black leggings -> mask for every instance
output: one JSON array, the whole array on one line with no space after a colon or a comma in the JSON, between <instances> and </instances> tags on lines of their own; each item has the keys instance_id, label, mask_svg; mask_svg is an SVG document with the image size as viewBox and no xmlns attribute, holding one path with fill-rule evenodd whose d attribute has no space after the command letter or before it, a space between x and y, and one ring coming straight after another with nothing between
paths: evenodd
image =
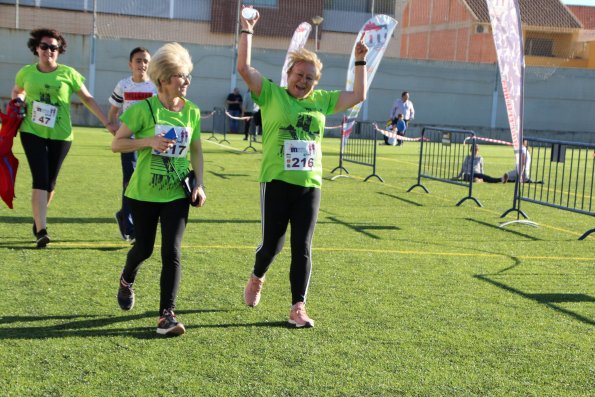
<instances>
[{"instance_id":1,"label":"black leggings","mask_svg":"<svg viewBox=\"0 0 595 397\"><path fill-rule=\"evenodd\" d=\"M56 183L59 171L71 147L72 141L53 140L39 137L33 134L21 131L20 135L22 145L26 155L32 176L32 188L52 192L55 188Z\"/></svg>"},{"instance_id":2,"label":"black leggings","mask_svg":"<svg viewBox=\"0 0 595 397\"><path fill-rule=\"evenodd\" d=\"M258 277L263 277L276 256L283 248L287 226L291 223L291 254L290 279L292 298L292 304L299 302L306 302L306 297L309 284L312 264L311 257L311 245L320 204L321 192L319 188L307 188L276 180L261 184L261 221L263 240L257 249L254 268L254 274Z\"/></svg>"},{"instance_id":3,"label":"black leggings","mask_svg":"<svg viewBox=\"0 0 595 397\"><path fill-rule=\"evenodd\" d=\"M181 242L188 219L189 204L186 198L164 203L149 202L129 199L129 203L135 227L136 239L135 243L128 253L126 262L123 272L123 277L126 282L133 283L143 261L149 258L152 254L156 236L157 226L160 221L161 227L161 246L162 268L160 282L160 316L164 309L174 309L181 276Z\"/></svg>"},{"instance_id":4,"label":"black leggings","mask_svg":"<svg viewBox=\"0 0 595 397\"><path fill-rule=\"evenodd\" d=\"M479 173L475 173L473 178L479 178L483 180L484 182L489 183L501 183L503 179L494 177ZM464 180L467 182L471 181L470 180L470 174L464 174Z\"/></svg>"}]
</instances>

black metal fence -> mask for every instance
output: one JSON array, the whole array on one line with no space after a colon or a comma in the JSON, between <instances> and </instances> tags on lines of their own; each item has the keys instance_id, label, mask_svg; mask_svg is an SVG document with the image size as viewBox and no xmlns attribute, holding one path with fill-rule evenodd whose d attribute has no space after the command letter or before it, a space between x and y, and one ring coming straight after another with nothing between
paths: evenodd
<instances>
[{"instance_id":1,"label":"black metal fence","mask_svg":"<svg viewBox=\"0 0 595 397\"><path fill-rule=\"evenodd\" d=\"M333 176L333 180L339 177L343 176L342 171L349 175L349 171L345 168L344 163L347 162L371 167L373 172L364 179L365 182L372 177L375 177L382 182L384 182L383 178L376 173L377 155L377 133L372 122L355 122L352 133L347 137L343 136L341 142L339 162L339 166L334 168L331 173L340 170L340 175Z\"/></svg>"},{"instance_id":2,"label":"black metal fence","mask_svg":"<svg viewBox=\"0 0 595 397\"><path fill-rule=\"evenodd\" d=\"M225 113L225 109L219 107L215 107L212 116L208 119L210 119L210 124L203 124L203 131L209 131L212 133L207 140L213 140L221 142L229 142L226 138L226 134L228 121ZM222 134L224 138L218 139L214 134ZM210 130L206 126L211 126Z\"/></svg>"},{"instance_id":3,"label":"black metal fence","mask_svg":"<svg viewBox=\"0 0 595 397\"><path fill-rule=\"evenodd\" d=\"M427 193L429 193L428 189L422 184L422 178L434 180L462 186L468 188L468 195L462 199L455 205L459 206L466 200L473 200L480 208L482 205L473 195L473 182L474 178L473 173L467 178L458 177L466 156L471 154L473 162L475 155L475 133L470 130L455 129L438 127L423 127L421 135L421 139L419 161L418 176L417 183L410 187L407 192L411 191L416 187L420 187Z\"/></svg>"},{"instance_id":4,"label":"black metal fence","mask_svg":"<svg viewBox=\"0 0 595 397\"><path fill-rule=\"evenodd\" d=\"M513 207L505 212L502 217L515 210L526 218L526 214L520 209L520 201L528 202L565 210L586 215L595 216L595 204L593 195L595 191L595 144L590 144L529 137L525 137L530 160L529 166L527 170L528 179L517 178ZM584 233L580 238L582 240L595 231L595 227Z\"/></svg>"}]
</instances>

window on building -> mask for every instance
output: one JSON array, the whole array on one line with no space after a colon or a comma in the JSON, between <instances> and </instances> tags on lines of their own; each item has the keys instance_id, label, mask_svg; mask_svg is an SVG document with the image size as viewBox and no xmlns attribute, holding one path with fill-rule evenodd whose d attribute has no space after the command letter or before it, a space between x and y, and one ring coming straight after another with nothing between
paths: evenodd
<instances>
[{"instance_id":1,"label":"window on building","mask_svg":"<svg viewBox=\"0 0 595 397\"><path fill-rule=\"evenodd\" d=\"M355 12L368 13L381 14L394 15L395 11L395 0L324 0L324 9L329 10L350 11Z\"/></svg>"},{"instance_id":2,"label":"window on building","mask_svg":"<svg viewBox=\"0 0 595 397\"><path fill-rule=\"evenodd\" d=\"M525 44L525 55L540 56L549 57L553 57L553 40L549 39L537 38L527 38Z\"/></svg>"}]
</instances>

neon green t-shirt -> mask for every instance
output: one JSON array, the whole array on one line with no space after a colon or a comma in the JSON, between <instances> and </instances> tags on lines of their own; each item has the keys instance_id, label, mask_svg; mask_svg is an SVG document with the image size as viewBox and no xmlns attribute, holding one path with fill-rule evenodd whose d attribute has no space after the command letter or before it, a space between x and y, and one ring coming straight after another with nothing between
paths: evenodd
<instances>
[{"instance_id":1,"label":"neon green t-shirt","mask_svg":"<svg viewBox=\"0 0 595 397\"><path fill-rule=\"evenodd\" d=\"M186 197L178 178L184 178L189 168L189 161L188 157L191 142L200 138L200 110L195 104L185 98L185 107L179 112L173 112L165 108L159 100L158 96L154 96L146 100L140 101L132 106L120 116L121 121L133 132L136 139L148 138L163 132L166 136L176 140L174 147L165 153L156 154L150 146L137 151L138 157L136 167L124 195L135 200L154 202L168 202ZM151 115L151 107L155 119ZM151 104L150 108L147 101Z\"/></svg>"},{"instance_id":2,"label":"neon green t-shirt","mask_svg":"<svg viewBox=\"0 0 595 397\"><path fill-rule=\"evenodd\" d=\"M259 179L260 182L268 182L272 180L279 180L299 186L320 188L322 181L322 155L321 146L327 114L333 114L340 95L340 91L314 90L307 98L297 99L291 96L285 89L263 78L261 92L259 97L253 96L254 101L260 106L263 126L263 157Z\"/></svg>"},{"instance_id":3,"label":"neon green t-shirt","mask_svg":"<svg viewBox=\"0 0 595 397\"><path fill-rule=\"evenodd\" d=\"M27 114L21 125L20 130L43 138L56 140L69 141L73 140L70 110L70 101L72 94L78 92L85 82L85 78L73 68L68 66L59 64L56 70L47 73L39 71L36 64L29 64L20 69L16 76L15 81L17 86L24 89L26 93Z\"/></svg>"}]
</instances>

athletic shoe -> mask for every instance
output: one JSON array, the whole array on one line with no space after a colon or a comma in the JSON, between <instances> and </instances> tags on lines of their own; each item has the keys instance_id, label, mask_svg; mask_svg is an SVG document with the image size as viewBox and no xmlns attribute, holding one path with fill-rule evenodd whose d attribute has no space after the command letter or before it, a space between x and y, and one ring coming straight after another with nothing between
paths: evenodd
<instances>
[{"instance_id":1,"label":"athletic shoe","mask_svg":"<svg viewBox=\"0 0 595 397\"><path fill-rule=\"evenodd\" d=\"M251 274L247 284L244 291L244 298L245 304L252 307L256 306L259 302L261 297L261 292L264 281L264 276L261 278L256 277L254 274Z\"/></svg>"},{"instance_id":2,"label":"athletic shoe","mask_svg":"<svg viewBox=\"0 0 595 397\"><path fill-rule=\"evenodd\" d=\"M302 302L298 302L291 307L288 323L292 326L298 328L303 328L301 327L309 328L314 327L314 320L308 317L305 308L305 304Z\"/></svg>"},{"instance_id":3,"label":"athletic shoe","mask_svg":"<svg viewBox=\"0 0 595 397\"><path fill-rule=\"evenodd\" d=\"M115 218L118 225L119 231L121 237L123 241L128 241L129 237L126 233L126 225L125 220L122 215L121 211L119 211L115 213Z\"/></svg>"},{"instance_id":4,"label":"athletic shoe","mask_svg":"<svg viewBox=\"0 0 595 397\"><path fill-rule=\"evenodd\" d=\"M128 283L124 280L121 274L120 281L117 296L118 303L122 310L130 310L133 308L135 301L135 295L134 291L132 287L133 283Z\"/></svg>"},{"instance_id":5,"label":"athletic shoe","mask_svg":"<svg viewBox=\"0 0 595 397\"><path fill-rule=\"evenodd\" d=\"M185 329L184 325L176 320L176 316L173 311L169 309L165 309L162 314L158 321L157 334L161 335L170 336L179 336L185 333Z\"/></svg>"},{"instance_id":6,"label":"athletic shoe","mask_svg":"<svg viewBox=\"0 0 595 397\"><path fill-rule=\"evenodd\" d=\"M36 242L37 248L45 248L50 241L50 238L46 230L47 229L41 229L40 231L36 232Z\"/></svg>"}]
</instances>

